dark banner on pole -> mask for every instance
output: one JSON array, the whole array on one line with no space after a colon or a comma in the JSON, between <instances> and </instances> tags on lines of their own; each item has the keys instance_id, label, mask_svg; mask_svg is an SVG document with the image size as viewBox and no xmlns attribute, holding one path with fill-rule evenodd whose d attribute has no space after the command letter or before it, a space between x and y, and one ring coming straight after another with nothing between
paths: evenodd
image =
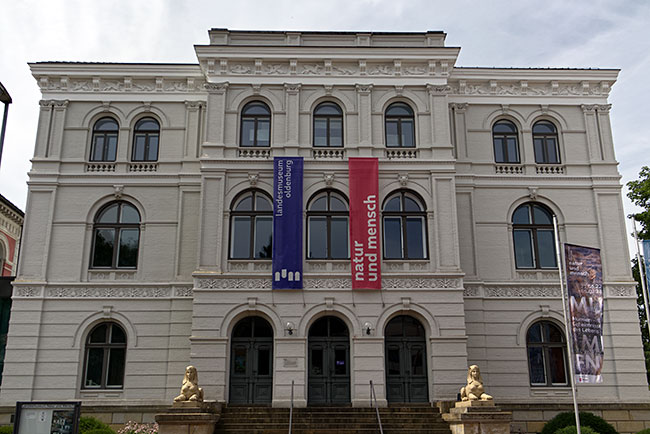
<instances>
[{"instance_id":1,"label":"dark banner on pole","mask_svg":"<svg viewBox=\"0 0 650 434\"><path fill-rule=\"evenodd\" d=\"M645 280L646 284L645 286L647 290L650 290L650 276L648 276L648 272L650 272L650 240L644 240L640 243L643 247L643 260L645 267L644 272L645 270Z\"/></svg>"},{"instance_id":2,"label":"dark banner on pole","mask_svg":"<svg viewBox=\"0 0 650 434\"><path fill-rule=\"evenodd\" d=\"M350 216L350 240L352 283L352 289L381 289L381 283L380 222L380 213L378 201L378 158L350 158L348 162L349 166Z\"/></svg>"},{"instance_id":3,"label":"dark banner on pole","mask_svg":"<svg viewBox=\"0 0 650 434\"><path fill-rule=\"evenodd\" d=\"M303 174L303 157L274 157L274 201L273 234L273 268L272 289L302 289L302 266L303 262L302 253L302 244Z\"/></svg>"},{"instance_id":4,"label":"dark banner on pole","mask_svg":"<svg viewBox=\"0 0 650 434\"><path fill-rule=\"evenodd\" d=\"M603 323L603 302L602 269L600 250L594 248L565 244L565 255L567 275L567 284L572 335L576 383L602 383L603 351L602 327Z\"/></svg>"}]
</instances>

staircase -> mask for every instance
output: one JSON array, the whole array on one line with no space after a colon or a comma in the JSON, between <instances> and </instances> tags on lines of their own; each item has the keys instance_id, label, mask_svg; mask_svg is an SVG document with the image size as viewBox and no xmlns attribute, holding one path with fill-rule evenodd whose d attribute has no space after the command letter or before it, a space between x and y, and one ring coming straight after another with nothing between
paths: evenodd
<instances>
[{"instance_id":1,"label":"staircase","mask_svg":"<svg viewBox=\"0 0 650 434\"><path fill-rule=\"evenodd\" d=\"M308 407L306 408L294 408L292 434L325 434L380 433L375 408L329 407ZM232 406L227 406L222 409L221 416L216 426L215 434L245 433L250 434L287 434L289 425L289 409L283 408ZM385 434L450 434L449 425L443 421L438 409L427 406L393 406L379 409L383 428Z\"/></svg>"}]
</instances>

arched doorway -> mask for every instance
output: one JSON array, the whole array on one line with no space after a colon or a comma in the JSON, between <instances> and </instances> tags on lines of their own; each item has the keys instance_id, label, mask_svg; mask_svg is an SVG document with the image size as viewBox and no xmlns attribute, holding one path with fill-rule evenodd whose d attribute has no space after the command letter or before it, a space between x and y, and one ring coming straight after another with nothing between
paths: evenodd
<instances>
[{"instance_id":1,"label":"arched doorway","mask_svg":"<svg viewBox=\"0 0 650 434\"><path fill-rule=\"evenodd\" d=\"M387 400L391 403L428 402L428 388L426 354L426 341L424 328L420 322L413 317L402 315L394 318L388 323L385 329L385 345L386 379Z\"/></svg>"},{"instance_id":2,"label":"arched doorway","mask_svg":"<svg viewBox=\"0 0 650 434\"><path fill-rule=\"evenodd\" d=\"M309 329L308 340L308 362L309 366L308 377L308 404L313 405L344 404L350 403L350 349L349 332L346 325L341 319L330 316L326 316L317 320Z\"/></svg>"},{"instance_id":3,"label":"arched doorway","mask_svg":"<svg viewBox=\"0 0 650 434\"><path fill-rule=\"evenodd\" d=\"M270 404L272 397L273 369L272 363L273 359L273 330L269 322L260 317L252 316L240 320L233 329L231 343L230 384L229 402L233 404Z\"/></svg>"}]
</instances>

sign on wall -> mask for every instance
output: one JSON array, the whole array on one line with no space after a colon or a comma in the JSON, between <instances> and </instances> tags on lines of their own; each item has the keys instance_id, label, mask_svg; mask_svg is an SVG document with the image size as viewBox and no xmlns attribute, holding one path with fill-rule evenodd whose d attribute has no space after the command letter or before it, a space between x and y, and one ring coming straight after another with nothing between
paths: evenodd
<instances>
[{"instance_id":1,"label":"sign on wall","mask_svg":"<svg viewBox=\"0 0 650 434\"><path fill-rule=\"evenodd\" d=\"M17 402L16 407L14 433L19 434L78 434L81 402Z\"/></svg>"},{"instance_id":2,"label":"sign on wall","mask_svg":"<svg viewBox=\"0 0 650 434\"><path fill-rule=\"evenodd\" d=\"M303 157L274 157L274 166L273 249L272 259L273 266L272 289L302 289L303 260L302 256L303 178Z\"/></svg>"},{"instance_id":3,"label":"sign on wall","mask_svg":"<svg viewBox=\"0 0 650 434\"><path fill-rule=\"evenodd\" d=\"M594 248L565 244L565 253L569 307L573 346L576 383L602 383L603 353L602 327L603 323L603 302L602 269L600 250Z\"/></svg>"},{"instance_id":4,"label":"sign on wall","mask_svg":"<svg viewBox=\"0 0 650 434\"><path fill-rule=\"evenodd\" d=\"M349 158L350 215L350 242L352 285L352 289L381 289L381 263L380 240L380 217L378 189L378 158Z\"/></svg>"}]
</instances>

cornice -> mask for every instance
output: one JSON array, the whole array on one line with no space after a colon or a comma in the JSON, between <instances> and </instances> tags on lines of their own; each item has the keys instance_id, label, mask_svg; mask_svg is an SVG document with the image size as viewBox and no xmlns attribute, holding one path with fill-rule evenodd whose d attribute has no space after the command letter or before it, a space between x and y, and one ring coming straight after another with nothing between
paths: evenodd
<instances>
[{"instance_id":1,"label":"cornice","mask_svg":"<svg viewBox=\"0 0 650 434\"><path fill-rule=\"evenodd\" d=\"M604 81L615 82L618 76L620 69L596 69L530 68L474 68L454 67L450 75L450 80L475 80L480 81L499 80L510 81L525 80L530 82L555 80L560 81Z\"/></svg>"}]
</instances>

